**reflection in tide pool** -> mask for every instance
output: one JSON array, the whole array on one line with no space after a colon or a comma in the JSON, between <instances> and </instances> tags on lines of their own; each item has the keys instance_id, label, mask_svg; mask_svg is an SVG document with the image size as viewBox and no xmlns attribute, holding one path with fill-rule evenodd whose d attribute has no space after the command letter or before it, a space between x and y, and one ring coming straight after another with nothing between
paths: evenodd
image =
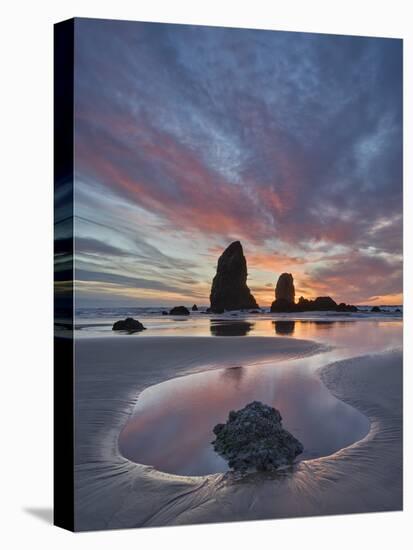
<instances>
[{"instance_id":1,"label":"reflection in tide pool","mask_svg":"<svg viewBox=\"0 0 413 550\"><path fill-rule=\"evenodd\" d=\"M211 320L210 329L211 335L216 336L245 336L254 328L254 323L245 321L224 321L226 322Z\"/></svg>"},{"instance_id":2,"label":"reflection in tide pool","mask_svg":"<svg viewBox=\"0 0 413 550\"><path fill-rule=\"evenodd\" d=\"M369 421L353 408L335 399L321 382L307 369L294 368L292 364L285 364L276 368L266 365L231 368L188 376L163 383L148 389L141 394L135 413L123 430L119 440L120 450L125 457L136 462L151 465L164 472L191 475L199 475L227 471L226 462L215 453L210 443L214 438L212 431L215 424L226 421L230 409L239 409L255 399L274 406L281 411L284 426L303 443L305 450L299 459L311 458L328 455L362 438L368 431Z\"/></svg>"},{"instance_id":3,"label":"reflection in tide pool","mask_svg":"<svg viewBox=\"0 0 413 550\"><path fill-rule=\"evenodd\" d=\"M369 430L369 420L352 407L334 398L314 372L317 368L337 360L401 346L402 326L401 322L349 322L339 323L288 321L280 324L269 321L273 333L317 340L335 347L330 351L299 359L264 362L209 371L171 380L146 389L139 397L134 413L120 434L119 447L122 454L133 461L154 466L157 470L184 475L201 475L226 471L227 463L214 452L211 443L214 438L212 430L215 425L226 420L231 409L239 409L255 399L280 409L284 426L303 443L305 449L299 460L329 455L363 438ZM224 330L234 334L250 330L249 323L230 323L225 327L214 325L215 334L225 335Z\"/></svg>"},{"instance_id":4,"label":"reflection in tide pool","mask_svg":"<svg viewBox=\"0 0 413 550\"><path fill-rule=\"evenodd\" d=\"M273 324L275 329L275 333L279 335L291 335L294 333L295 325L295 321L287 321L281 320L279 321L273 321Z\"/></svg>"}]
</instances>

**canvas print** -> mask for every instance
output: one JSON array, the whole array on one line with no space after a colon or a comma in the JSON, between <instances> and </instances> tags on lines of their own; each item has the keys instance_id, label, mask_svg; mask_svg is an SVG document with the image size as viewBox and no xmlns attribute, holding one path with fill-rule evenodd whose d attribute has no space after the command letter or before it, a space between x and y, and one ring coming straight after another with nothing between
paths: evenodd
<instances>
[{"instance_id":1,"label":"canvas print","mask_svg":"<svg viewBox=\"0 0 413 550\"><path fill-rule=\"evenodd\" d=\"M66 431L57 435L57 451L73 444L73 461L66 455L57 466L57 514L63 513L58 495L68 490L74 530L144 527L402 510L402 40L396 39L74 18L70 23L74 49L66 53L70 37L56 42L56 107L71 98L74 144L64 142L65 130L57 128L59 145L69 161L57 160L56 258L56 358L57 410L65 413Z\"/></svg>"}]
</instances>

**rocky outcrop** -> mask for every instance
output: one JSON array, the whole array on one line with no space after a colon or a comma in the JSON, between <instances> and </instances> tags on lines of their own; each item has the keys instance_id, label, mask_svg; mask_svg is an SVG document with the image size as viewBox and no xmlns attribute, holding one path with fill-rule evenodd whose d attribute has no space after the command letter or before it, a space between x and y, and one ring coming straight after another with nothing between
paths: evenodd
<instances>
[{"instance_id":1,"label":"rocky outcrop","mask_svg":"<svg viewBox=\"0 0 413 550\"><path fill-rule=\"evenodd\" d=\"M116 321L113 325L112 330L117 331L126 331L130 333L135 332L139 332L147 329L139 321L129 317L123 320Z\"/></svg>"},{"instance_id":2,"label":"rocky outcrop","mask_svg":"<svg viewBox=\"0 0 413 550\"><path fill-rule=\"evenodd\" d=\"M297 455L303 452L303 446L295 437L282 427L282 417L278 410L255 400L239 411L230 411L227 423L215 425L213 431L217 438L212 442L215 451L227 460L229 467L237 471L262 471L275 470L281 466L291 464Z\"/></svg>"},{"instance_id":3,"label":"rocky outcrop","mask_svg":"<svg viewBox=\"0 0 413 550\"><path fill-rule=\"evenodd\" d=\"M171 309L169 313L171 315L190 315L190 311L184 306L176 306Z\"/></svg>"},{"instance_id":4,"label":"rocky outcrop","mask_svg":"<svg viewBox=\"0 0 413 550\"><path fill-rule=\"evenodd\" d=\"M357 306L345 304L344 302L337 304L331 297L327 296L318 297L313 300L306 299L301 296L297 304L294 300L295 291L292 274L284 273L278 279L275 293L276 299L271 306L271 312L275 312L279 313L284 312L328 311L345 312L358 312Z\"/></svg>"},{"instance_id":5,"label":"rocky outcrop","mask_svg":"<svg viewBox=\"0 0 413 550\"><path fill-rule=\"evenodd\" d=\"M198 308L196 304L194 304L191 309L193 310L191 311L198 311Z\"/></svg>"},{"instance_id":6,"label":"rocky outcrop","mask_svg":"<svg viewBox=\"0 0 413 550\"><path fill-rule=\"evenodd\" d=\"M338 305L331 297L327 296L322 296L324 297L318 297L311 303L312 307L318 311L331 311L337 309Z\"/></svg>"},{"instance_id":7,"label":"rocky outcrop","mask_svg":"<svg viewBox=\"0 0 413 550\"><path fill-rule=\"evenodd\" d=\"M259 307L249 289L246 283L247 279L247 266L241 243L238 240L229 245L220 257L217 266L217 271L212 283L210 298L211 305L210 311L214 313L220 313L227 310L253 309Z\"/></svg>"},{"instance_id":8,"label":"rocky outcrop","mask_svg":"<svg viewBox=\"0 0 413 550\"><path fill-rule=\"evenodd\" d=\"M358 308L357 307L353 305L349 305L344 303L341 303L337 306L336 311L339 312L357 312L358 310Z\"/></svg>"},{"instance_id":9,"label":"rocky outcrop","mask_svg":"<svg viewBox=\"0 0 413 550\"><path fill-rule=\"evenodd\" d=\"M373 306L371 309L371 312L374 313L379 313L383 310L379 309L381 308L377 306Z\"/></svg>"}]
</instances>

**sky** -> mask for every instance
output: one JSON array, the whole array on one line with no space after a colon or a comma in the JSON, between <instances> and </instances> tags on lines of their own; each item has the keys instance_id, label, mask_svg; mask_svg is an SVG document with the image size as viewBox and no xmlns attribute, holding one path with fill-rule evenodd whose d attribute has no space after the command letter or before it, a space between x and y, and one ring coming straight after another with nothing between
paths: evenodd
<instances>
[{"instance_id":1,"label":"sky","mask_svg":"<svg viewBox=\"0 0 413 550\"><path fill-rule=\"evenodd\" d=\"M261 307L268 306L274 299L275 284L281 272L293 273L297 298L329 295L338 301L357 304L400 304L402 300L402 40L164 24L77 19L75 27L75 252L77 305L89 307L209 304L210 287L219 255L233 240L241 240L248 265L248 284Z\"/></svg>"}]
</instances>

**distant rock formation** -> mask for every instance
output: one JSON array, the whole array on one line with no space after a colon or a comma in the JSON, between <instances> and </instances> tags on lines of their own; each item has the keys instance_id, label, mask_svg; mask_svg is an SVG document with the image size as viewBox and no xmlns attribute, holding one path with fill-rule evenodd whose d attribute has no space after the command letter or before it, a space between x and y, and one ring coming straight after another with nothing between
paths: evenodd
<instances>
[{"instance_id":1,"label":"distant rock formation","mask_svg":"<svg viewBox=\"0 0 413 550\"><path fill-rule=\"evenodd\" d=\"M357 307L353 305L349 305L342 302L342 303L339 304L336 309L337 312L357 312L358 310L358 308Z\"/></svg>"},{"instance_id":2,"label":"distant rock formation","mask_svg":"<svg viewBox=\"0 0 413 550\"><path fill-rule=\"evenodd\" d=\"M139 332L147 329L139 321L129 317L123 320L116 321L113 325L112 330L117 331L126 331L131 333L134 332Z\"/></svg>"},{"instance_id":3,"label":"distant rock formation","mask_svg":"<svg viewBox=\"0 0 413 550\"><path fill-rule=\"evenodd\" d=\"M337 309L338 305L331 297L327 296L318 297L313 300L306 300L301 297L299 301L299 305L306 307L310 307L314 310L321 311L333 311ZM345 306L345 304L342 305Z\"/></svg>"},{"instance_id":4,"label":"distant rock formation","mask_svg":"<svg viewBox=\"0 0 413 550\"><path fill-rule=\"evenodd\" d=\"M291 464L297 455L303 452L303 446L295 437L282 427L282 417L278 410L255 400L239 411L230 411L227 423L215 425L213 431L217 438L212 442L215 451L228 461L228 465L236 471L262 471L275 470L281 466Z\"/></svg>"},{"instance_id":5,"label":"distant rock formation","mask_svg":"<svg viewBox=\"0 0 413 550\"><path fill-rule=\"evenodd\" d=\"M241 243L238 240L229 245L220 257L218 261L217 272L213 280L210 297L211 306L210 311L214 313L221 313L225 310L254 309L259 307L249 289L246 283L247 279L247 266Z\"/></svg>"},{"instance_id":6,"label":"distant rock formation","mask_svg":"<svg viewBox=\"0 0 413 550\"><path fill-rule=\"evenodd\" d=\"M196 304L195 303L192 307L192 311L198 311L198 308Z\"/></svg>"},{"instance_id":7,"label":"distant rock formation","mask_svg":"<svg viewBox=\"0 0 413 550\"><path fill-rule=\"evenodd\" d=\"M271 306L271 312L295 312L318 311L356 312L358 311L357 307L353 305L348 305L343 302L338 304L329 296L318 297L314 300L310 300L306 299L301 296L297 304L294 300L295 292L292 274L284 273L278 278L275 294L276 299Z\"/></svg>"},{"instance_id":8,"label":"distant rock formation","mask_svg":"<svg viewBox=\"0 0 413 550\"><path fill-rule=\"evenodd\" d=\"M184 306L176 306L171 309L169 313L171 315L190 315L190 311Z\"/></svg>"},{"instance_id":9,"label":"distant rock formation","mask_svg":"<svg viewBox=\"0 0 413 550\"><path fill-rule=\"evenodd\" d=\"M383 310L379 309L381 308L377 306L374 306L371 308L371 312L375 313L379 313Z\"/></svg>"}]
</instances>

